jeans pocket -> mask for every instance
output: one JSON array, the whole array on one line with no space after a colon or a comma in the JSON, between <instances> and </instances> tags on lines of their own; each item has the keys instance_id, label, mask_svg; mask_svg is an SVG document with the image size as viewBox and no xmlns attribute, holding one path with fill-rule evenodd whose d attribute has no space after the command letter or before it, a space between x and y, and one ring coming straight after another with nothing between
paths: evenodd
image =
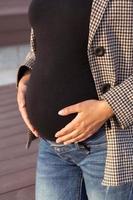
<instances>
[{"instance_id":1,"label":"jeans pocket","mask_svg":"<svg viewBox=\"0 0 133 200\"><path fill-rule=\"evenodd\" d=\"M126 183L119 186L107 186L106 191L105 200L111 199L116 200L120 199L121 200L133 200L133 183L129 183L131 182L127 183Z\"/></svg>"},{"instance_id":2,"label":"jeans pocket","mask_svg":"<svg viewBox=\"0 0 133 200\"><path fill-rule=\"evenodd\" d=\"M90 147L91 146L95 147L106 146L107 143L105 129L104 128L100 128L95 134L88 138L84 141L82 143L85 145Z\"/></svg>"}]
</instances>

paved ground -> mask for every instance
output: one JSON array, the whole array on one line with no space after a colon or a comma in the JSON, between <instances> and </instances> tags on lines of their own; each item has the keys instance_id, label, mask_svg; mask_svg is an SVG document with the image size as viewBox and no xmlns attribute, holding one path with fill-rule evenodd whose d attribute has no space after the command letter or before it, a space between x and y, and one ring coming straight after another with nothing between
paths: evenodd
<instances>
[{"instance_id":1,"label":"paved ground","mask_svg":"<svg viewBox=\"0 0 133 200\"><path fill-rule=\"evenodd\" d=\"M29 150L25 150L26 139L27 141L26 129L18 111L16 100L16 89L15 84L12 84L4 86L0 86L0 200L34 200L34 194L35 174L36 162L38 146L38 140L34 141L33 142Z\"/></svg>"}]
</instances>

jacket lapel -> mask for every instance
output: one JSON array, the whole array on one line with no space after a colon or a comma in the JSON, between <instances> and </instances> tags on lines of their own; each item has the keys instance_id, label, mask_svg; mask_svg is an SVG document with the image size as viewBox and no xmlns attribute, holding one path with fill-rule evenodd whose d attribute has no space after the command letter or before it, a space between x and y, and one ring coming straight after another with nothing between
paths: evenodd
<instances>
[{"instance_id":1,"label":"jacket lapel","mask_svg":"<svg viewBox=\"0 0 133 200\"><path fill-rule=\"evenodd\" d=\"M92 8L91 13L90 19L89 32L88 47L89 49L90 47L92 42L97 29L99 25L103 15L108 4L109 0L93 0Z\"/></svg>"}]
</instances>

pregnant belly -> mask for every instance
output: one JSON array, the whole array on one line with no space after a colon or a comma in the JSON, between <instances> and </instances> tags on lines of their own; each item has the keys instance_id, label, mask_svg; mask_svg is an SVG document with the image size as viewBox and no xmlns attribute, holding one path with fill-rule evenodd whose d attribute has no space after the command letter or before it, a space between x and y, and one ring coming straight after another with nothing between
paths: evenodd
<instances>
[{"instance_id":1,"label":"pregnant belly","mask_svg":"<svg viewBox=\"0 0 133 200\"><path fill-rule=\"evenodd\" d=\"M39 132L41 137L44 137L50 140L56 141L55 140L55 133L62 128L67 124L75 117L77 113L71 114L67 116L62 116L58 115L58 111L65 107L85 100L90 99L97 99L97 95L92 77L82 73L78 76L77 75L72 78L70 78L70 74L67 79L67 75L63 78L64 77L60 78L54 75L53 77L48 77L43 74L40 70L33 70L32 73L28 86L27 92L26 95L26 102L27 110L29 117L30 120L33 125Z\"/></svg>"}]
</instances>

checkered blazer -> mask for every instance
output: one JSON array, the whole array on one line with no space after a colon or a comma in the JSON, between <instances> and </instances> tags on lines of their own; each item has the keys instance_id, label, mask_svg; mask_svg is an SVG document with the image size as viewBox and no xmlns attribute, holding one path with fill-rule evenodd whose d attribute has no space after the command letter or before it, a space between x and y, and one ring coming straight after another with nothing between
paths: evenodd
<instances>
[{"instance_id":1,"label":"checkered blazer","mask_svg":"<svg viewBox=\"0 0 133 200\"><path fill-rule=\"evenodd\" d=\"M102 183L103 185L112 186L116 186L120 184L129 182L133 180L133 0L93 0L90 24L88 43L88 57L91 69L94 79L99 99L103 99L106 100L113 110L115 115L108 120L108 123L105 123L106 132L107 140L107 154L104 177ZM31 27L31 49L26 58L23 64L19 67L17 79L17 84L26 69L31 69L32 71L32 67L36 58L36 44L34 32Z\"/></svg>"}]
</instances>

